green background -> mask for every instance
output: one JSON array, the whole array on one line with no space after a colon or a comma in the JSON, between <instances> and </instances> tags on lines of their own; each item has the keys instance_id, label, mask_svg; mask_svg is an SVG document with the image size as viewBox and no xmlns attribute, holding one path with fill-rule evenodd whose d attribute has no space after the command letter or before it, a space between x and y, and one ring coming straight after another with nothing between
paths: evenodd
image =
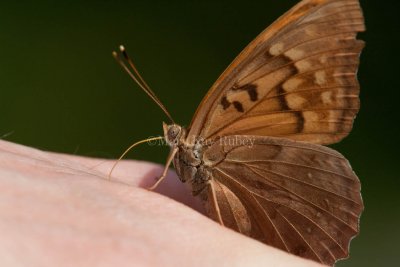
<instances>
[{"instance_id":1,"label":"green background","mask_svg":"<svg viewBox=\"0 0 400 267\"><path fill-rule=\"evenodd\" d=\"M183 125L189 124L192 115L207 90L233 58L263 29L297 2L293 0L235 1L36 1L0 4L0 138L46 150L98 157L115 158L133 142L147 137L162 134L161 122L167 119L156 105L133 83L112 58L111 53L121 42L125 45L145 78L172 114L175 120ZM388 1L362 1L368 31L359 36L368 43L362 55L359 73L362 107L351 135L335 147L347 157L362 181L362 190L366 208L361 220L361 235L352 241L351 258L337 266L392 266L398 262L400 232L399 199L400 184L398 172L399 102L399 17L400 2ZM164 147L152 147L144 146L131 153L129 157L163 163L168 150Z\"/></svg>"}]
</instances>

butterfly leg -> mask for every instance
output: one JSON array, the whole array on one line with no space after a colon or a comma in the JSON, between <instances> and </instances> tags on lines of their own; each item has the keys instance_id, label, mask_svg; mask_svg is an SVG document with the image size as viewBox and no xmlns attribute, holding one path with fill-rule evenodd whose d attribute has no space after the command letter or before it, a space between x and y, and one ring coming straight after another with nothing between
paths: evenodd
<instances>
[{"instance_id":1,"label":"butterfly leg","mask_svg":"<svg viewBox=\"0 0 400 267\"><path fill-rule=\"evenodd\" d=\"M162 181L166 176L170 165L175 155L178 151L179 148L177 147L173 147L175 148L171 149L170 153L167 159L166 164L164 168L164 170L162 174L157 180L155 184L148 188L148 190L153 191Z\"/></svg>"}]
</instances>

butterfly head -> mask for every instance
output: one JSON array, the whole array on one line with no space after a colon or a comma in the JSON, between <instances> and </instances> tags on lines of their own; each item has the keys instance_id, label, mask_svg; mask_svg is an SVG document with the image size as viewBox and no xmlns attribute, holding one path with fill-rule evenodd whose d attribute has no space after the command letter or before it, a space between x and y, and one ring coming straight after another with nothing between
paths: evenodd
<instances>
[{"instance_id":1,"label":"butterfly head","mask_svg":"<svg viewBox=\"0 0 400 267\"><path fill-rule=\"evenodd\" d=\"M182 127L176 124L171 124L169 125L163 122L163 127L165 139L168 144L173 147L178 145L182 136L183 129L182 128Z\"/></svg>"}]
</instances>

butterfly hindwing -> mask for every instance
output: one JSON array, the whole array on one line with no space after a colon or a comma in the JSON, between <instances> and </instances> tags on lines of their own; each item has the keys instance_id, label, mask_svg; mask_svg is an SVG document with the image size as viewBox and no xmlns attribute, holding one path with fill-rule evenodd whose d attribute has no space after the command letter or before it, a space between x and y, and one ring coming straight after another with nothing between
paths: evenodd
<instances>
[{"instance_id":1,"label":"butterfly hindwing","mask_svg":"<svg viewBox=\"0 0 400 267\"><path fill-rule=\"evenodd\" d=\"M363 205L360 193L360 182L352 170L347 160L339 153L329 148L286 139L252 136L229 136L207 149L214 150L224 150L224 159L210 169L211 177L209 190L202 193L207 195L208 201L210 216L217 220L219 212L224 225L258 240L297 255L327 264L333 264L336 260L348 257L349 242L358 232L359 217L363 209ZM214 151L205 151L206 160L209 155L214 155ZM216 201L210 201L212 197L212 188L215 192ZM241 140L253 140L244 142Z\"/></svg>"},{"instance_id":2,"label":"butterfly hindwing","mask_svg":"<svg viewBox=\"0 0 400 267\"><path fill-rule=\"evenodd\" d=\"M363 41L356 39L357 33L365 30L363 15L358 0L306 0L301 2L258 36L235 60L213 86L198 109L191 125L189 135L198 135L206 139L212 139L218 136L240 134L284 137L319 144L328 144L338 142L351 131L354 118L359 110L359 86L356 76L359 60L359 55L364 45Z\"/></svg>"}]
</instances>

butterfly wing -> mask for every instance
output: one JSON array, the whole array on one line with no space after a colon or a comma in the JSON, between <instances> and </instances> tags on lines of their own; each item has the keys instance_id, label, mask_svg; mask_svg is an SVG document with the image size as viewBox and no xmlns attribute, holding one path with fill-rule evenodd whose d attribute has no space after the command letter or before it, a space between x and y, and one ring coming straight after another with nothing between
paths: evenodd
<instances>
[{"instance_id":1,"label":"butterfly wing","mask_svg":"<svg viewBox=\"0 0 400 267\"><path fill-rule=\"evenodd\" d=\"M226 70L212 87L197 110L190 127L189 137L199 136L205 139L210 139L226 135L256 135L282 137L319 144L331 144L339 141L351 131L353 121L359 109L359 86L356 76L360 54L365 42L356 39L357 33L365 30L363 15L358 0L303 0L264 31L252 42L243 51Z\"/></svg>"},{"instance_id":2,"label":"butterfly wing","mask_svg":"<svg viewBox=\"0 0 400 267\"><path fill-rule=\"evenodd\" d=\"M287 139L251 136L229 136L216 143L204 152L204 162L216 161L210 169L210 178L208 190L202 191L201 196L206 202L210 216L217 221L221 218L224 225L267 244L300 256L331 265L339 259L348 257L349 241L359 232L359 220L363 207L360 191L360 183L346 159L339 153L329 148L317 145L294 141Z\"/></svg>"}]
</instances>

